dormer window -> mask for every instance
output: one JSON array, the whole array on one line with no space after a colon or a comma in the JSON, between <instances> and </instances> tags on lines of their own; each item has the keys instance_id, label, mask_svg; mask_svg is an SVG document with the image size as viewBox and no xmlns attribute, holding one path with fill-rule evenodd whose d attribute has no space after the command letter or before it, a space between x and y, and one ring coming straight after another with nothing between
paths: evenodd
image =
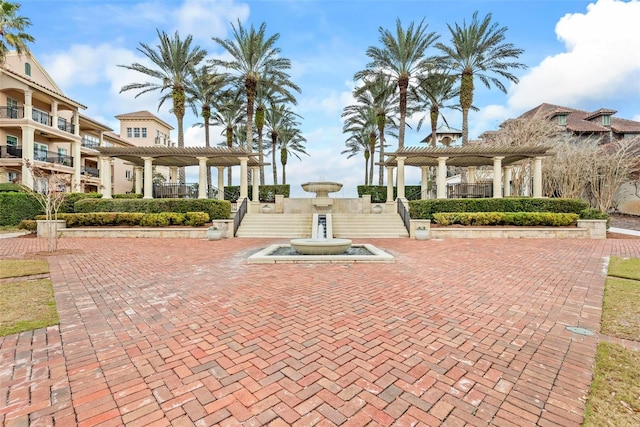
<instances>
[{"instance_id":1,"label":"dormer window","mask_svg":"<svg viewBox=\"0 0 640 427\"><path fill-rule=\"evenodd\" d=\"M558 124L561 126L566 126L567 124L567 116L565 115L559 115L557 116Z\"/></svg>"},{"instance_id":2,"label":"dormer window","mask_svg":"<svg viewBox=\"0 0 640 427\"><path fill-rule=\"evenodd\" d=\"M611 116L609 115L602 115L602 125L605 126L610 126L611 124Z\"/></svg>"},{"instance_id":3,"label":"dormer window","mask_svg":"<svg viewBox=\"0 0 640 427\"><path fill-rule=\"evenodd\" d=\"M31 76L31 64L29 63L25 63L25 75L30 76Z\"/></svg>"}]
</instances>

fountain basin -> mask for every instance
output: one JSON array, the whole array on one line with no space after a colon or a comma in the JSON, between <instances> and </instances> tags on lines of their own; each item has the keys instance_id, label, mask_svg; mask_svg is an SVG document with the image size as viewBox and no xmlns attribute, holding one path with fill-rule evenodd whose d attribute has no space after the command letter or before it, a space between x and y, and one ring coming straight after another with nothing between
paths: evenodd
<instances>
[{"instance_id":1,"label":"fountain basin","mask_svg":"<svg viewBox=\"0 0 640 427\"><path fill-rule=\"evenodd\" d=\"M352 240L339 238L337 239L292 239L290 242L291 247L297 252L303 255L339 255L345 253L352 245Z\"/></svg>"},{"instance_id":2,"label":"fountain basin","mask_svg":"<svg viewBox=\"0 0 640 427\"><path fill-rule=\"evenodd\" d=\"M304 191L309 192L315 192L317 198L328 198L328 193L340 191L343 185L343 184L335 182L322 181L320 182L308 182L301 185Z\"/></svg>"}]
</instances>

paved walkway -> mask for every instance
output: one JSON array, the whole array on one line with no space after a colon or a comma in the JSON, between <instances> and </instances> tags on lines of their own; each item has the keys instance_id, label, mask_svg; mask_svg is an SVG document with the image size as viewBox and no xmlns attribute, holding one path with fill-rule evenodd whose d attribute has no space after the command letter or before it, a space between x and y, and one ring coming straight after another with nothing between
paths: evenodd
<instances>
[{"instance_id":1,"label":"paved walkway","mask_svg":"<svg viewBox=\"0 0 640 427\"><path fill-rule=\"evenodd\" d=\"M122 239L62 238L58 245L65 253L49 258L61 326L0 338L0 422L7 426L224 425L318 426L459 425L580 425L598 338L571 333L566 326L578 326L598 333L607 260L610 255L640 256L640 240L473 240L419 241L407 239L367 240L396 256L395 264L305 265L248 265L245 258L273 240L237 239L212 242L194 239ZM21 257L47 248L45 238L0 239L0 257Z\"/></svg>"}]
</instances>

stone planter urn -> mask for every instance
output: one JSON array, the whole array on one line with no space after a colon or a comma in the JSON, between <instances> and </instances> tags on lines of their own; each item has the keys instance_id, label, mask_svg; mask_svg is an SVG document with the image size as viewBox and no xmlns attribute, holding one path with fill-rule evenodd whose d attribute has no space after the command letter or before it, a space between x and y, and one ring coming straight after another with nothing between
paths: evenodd
<instances>
[{"instance_id":1,"label":"stone planter urn","mask_svg":"<svg viewBox=\"0 0 640 427\"><path fill-rule=\"evenodd\" d=\"M262 211L262 213L267 214L271 213L272 209L271 206L267 205L263 205L261 209Z\"/></svg>"},{"instance_id":2,"label":"stone planter urn","mask_svg":"<svg viewBox=\"0 0 640 427\"><path fill-rule=\"evenodd\" d=\"M415 230L414 235L416 240L427 240L429 237L429 230L425 228L419 228Z\"/></svg>"},{"instance_id":3,"label":"stone planter urn","mask_svg":"<svg viewBox=\"0 0 640 427\"><path fill-rule=\"evenodd\" d=\"M210 240L217 240L221 239L222 232L216 227L209 227L207 230L207 239Z\"/></svg>"},{"instance_id":4,"label":"stone planter urn","mask_svg":"<svg viewBox=\"0 0 640 427\"><path fill-rule=\"evenodd\" d=\"M374 214L378 214L382 213L383 209L379 204L377 204L372 207L372 211Z\"/></svg>"}]
</instances>

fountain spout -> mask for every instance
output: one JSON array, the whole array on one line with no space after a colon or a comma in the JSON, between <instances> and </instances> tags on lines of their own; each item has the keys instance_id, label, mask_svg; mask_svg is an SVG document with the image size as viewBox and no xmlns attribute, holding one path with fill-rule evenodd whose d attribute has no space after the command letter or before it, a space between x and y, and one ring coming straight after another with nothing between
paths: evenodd
<instances>
[{"instance_id":1,"label":"fountain spout","mask_svg":"<svg viewBox=\"0 0 640 427\"><path fill-rule=\"evenodd\" d=\"M327 237L326 237L324 228L322 224L318 224L317 237L318 240L326 240Z\"/></svg>"}]
</instances>

